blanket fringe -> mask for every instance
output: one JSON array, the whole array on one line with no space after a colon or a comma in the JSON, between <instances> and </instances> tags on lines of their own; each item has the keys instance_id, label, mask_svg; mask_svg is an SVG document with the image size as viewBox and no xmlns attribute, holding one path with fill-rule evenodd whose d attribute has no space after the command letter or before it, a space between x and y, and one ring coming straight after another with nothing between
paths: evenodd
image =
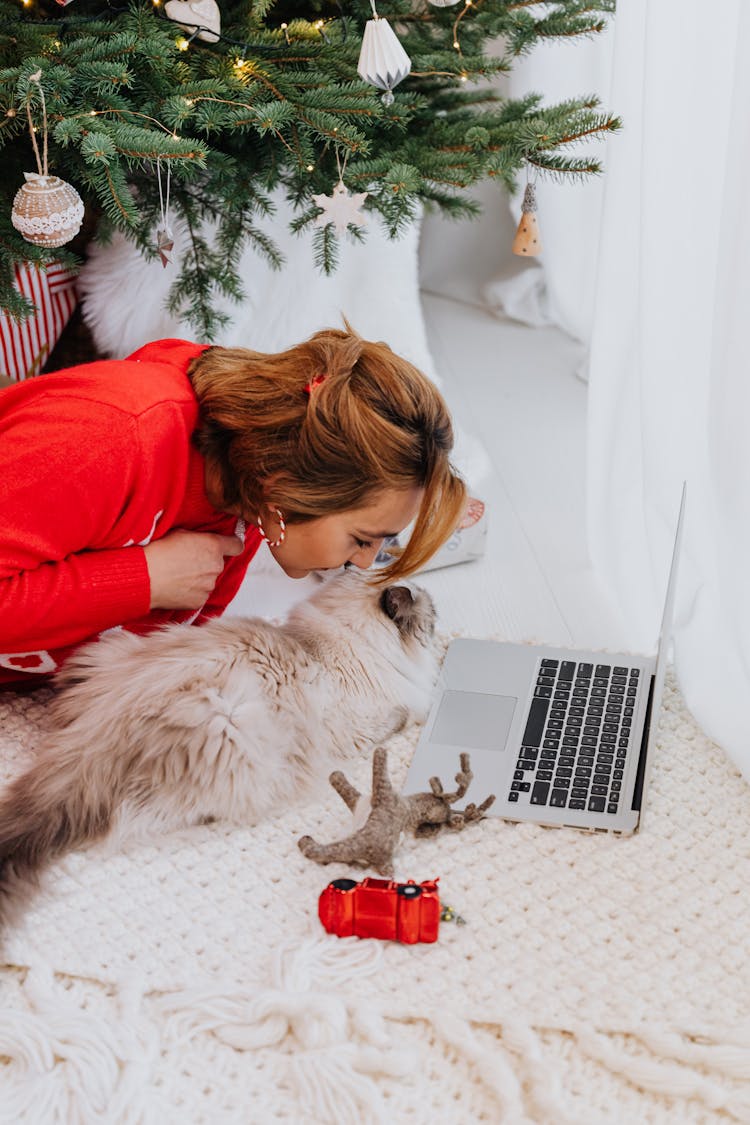
<instances>
[{"instance_id":1,"label":"blanket fringe","mask_svg":"<svg viewBox=\"0 0 750 1125\"><path fill-rule=\"evenodd\" d=\"M378 971L382 953L377 943L317 938L296 947L280 947L273 956L267 987L234 987L222 981L165 993L146 992L136 976L115 988L54 974L48 965L36 965L19 984L19 1003L0 1009L0 1124L66 1125L107 1120L108 1125L151 1125L165 1119L170 1091L164 1087L165 1065L179 1075L180 1062L192 1046L200 1053L212 1041L242 1055L271 1051L272 1068L264 1077L304 1110L305 1120L326 1125L384 1124L393 1120L393 1095L427 1072L427 1052L435 1046L441 1059L459 1060L492 1111L492 1119L503 1125L572 1125L582 1119L571 1107L564 1064L551 1062L544 1034L565 1032L581 1054L638 1089L683 1104L693 1101L727 1121L750 1122L750 1025L705 1031L636 1027L613 1033L578 1025L565 1028L536 1027L516 1016L496 1025L474 1024L446 1010L408 1017L381 1011L358 995L357 981Z\"/></svg>"},{"instance_id":2,"label":"blanket fringe","mask_svg":"<svg viewBox=\"0 0 750 1125\"><path fill-rule=\"evenodd\" d=\"M721 1083L721 1077L746 1078L750 1073L750 1043L746 1049L732 1045L716 1044L710 1047L697 1045L684 1036L669 1031L639 1030L634 1037L650 1052L626 1052L619 1047L610 1035L578 1025L574 1032L578 1045L588 1056L642 1090L676 1098L697 1100L710 1110L723 1112L739 1122L750 1122L750 1090L734 1090Z\"/></svg>"},{"instance_id":3,"label":"blanket fringe","mask_svg":"<svg viewBox=\"0 0 750 1125\"><path fill-rule=\"evenodd\" d=\"M0 1058L4 1064L0 1073L0 1122L4 1125L50 1125L56 1123L111 1121L123 1125L141 1125L155 1119L157 1110L151 1079L160 1044L157 1025L133 1015L133 989L124 989L114 998L118 1009L99 1015L76 1006L48 965L36 964L28 973L22 990L30 1010L4 1008L0 1013Z\"/></svg>"},{"instance_id":4,"label":"blanket fringe","mask_svg":"<svg viewBox=\"0 0 750 1125\"><path fill-rule=\"evenodd\" d=\"M541 1061L541 1053L537 1035L530 1026L523 1026L517 1022L503 1025L503 1036L490 1051L481 1045L470 1023L447 1012L443 1012L431 1018L431 1025L440 1036L445 1044L472 1066L475 1075L492 1093L503 1122L509 1125L528 1121L553 1120L560 1125L573 1125L572 1120L563 1111L560 1084L545 1067L536 1065ZM541 1117L529 1113L529 1107L524 1107L525 1094L530 1096L532 1107L545 1115Z\"/></svg>"}]
</instances>

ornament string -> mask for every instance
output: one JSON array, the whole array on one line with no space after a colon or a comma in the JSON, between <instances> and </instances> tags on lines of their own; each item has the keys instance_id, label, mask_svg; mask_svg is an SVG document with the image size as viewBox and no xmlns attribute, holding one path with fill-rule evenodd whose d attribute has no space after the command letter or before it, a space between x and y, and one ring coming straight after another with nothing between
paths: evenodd
<instances>
[{"instance_id":1,"label":"ornament string","mask_svg":"<svg viewBox=\"0 0 750 1125\"><path fill-rule=\"evenodd\" d=\"M170 225L170 216L169 212L170 204L171 168L168 163L166 174L166 190L162 184L162 173L160 160L158 157L156 162L160 204L160 226L157 231L156 246L159 257L164 268L171 262L169 255L174 248L174 237Z\"/></svg>"},{"instance_id":2,"label":"ornament string","mask_svg":"<svg viewBox=\"0 0 750 1125\"><path fill-rule=\"evenodd\" d=\"M43 133L43 160L40 156L30 105L30 99L27 95L26 106L32 143L40 176L46 177L48 173L48 130L46 104L44 93L40 80L42 73L41 69L35 73L29 76L29 81L35 83L38 88L41 100L43 123L42 127Z\"/></svg>"},{"instance_id":3,"label":"ornament string","mask_svg":"<svg viewBox=\"0 0 750 1125\"><path fill-rule=\"evenodd\" d=\"M338 182L343 185L343 178L350 153L348 149L344 155L343 167L342 165L338 146L336 146L334 150L338 174Z\"/></svg>"},{"instance_id":4,"label":"ornament string","mask_svg":"<svg viewBox=\"0 0 750 1125\"><path fill-rule=\"evenodd\" d=\"M160 159L157 157L157 172L159 192L161 224L166 233L171 234L169 222L170 193L171 183L171 168L167 164L166 179L166 190L164 191L162 185L162 176Z\"/></svg>"}]
</instances>

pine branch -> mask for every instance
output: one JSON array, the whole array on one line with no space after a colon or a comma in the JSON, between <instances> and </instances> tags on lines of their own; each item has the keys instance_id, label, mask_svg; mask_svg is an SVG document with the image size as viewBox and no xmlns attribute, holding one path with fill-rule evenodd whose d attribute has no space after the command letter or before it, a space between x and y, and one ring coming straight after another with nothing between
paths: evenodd
<instances>
[{"instance_id":1,"label":"pine branch","mask_svg":"<svg viewBox=\"0 0 750 1125\"><path fill-rule=\"evenodd\" d=\"M380 215L390 235L396 238L424 203L453 217L474 215L478 207L466 190L487 177L510 189L527 162L554 178L581 178L599 171L601 163L582 148L620 127L617 119L601 110L595 98L580 97L547 107L540 93L514 99L503 98L492 80L511 69L518 54L552 38L564 40L598 32L613 9L612 0L477 0L464 8L415 7L414 0L389 0L387 16L412 60L412 73L395 90L394 104L384 107L379 91L359 80L357 66L362 30L371 13L369 0L351 0L345 15L332 15L324 0L307 0L302 13L297 0L222 0L222 38L218 43L188 42L185 33L148 0L108 8L102 0L78 0L61 11L52 0L32 0L28 11L15 0L0 0L5 35L0 38L0 143L5 167L1 192L8 214L23 172L34 166L25 112L27 97L38 122L41 105L30 75L41 68L48 113L50 168L77 187L90 213L96 215L99 238L118 228L149 255L159 214L157 165L171 170L173 217L188 229L190 246L170 295L171 304L209 339L222 323L214 308L218 295L238 300L242 292L238 269L242 248L251 245L275 267L283 264L278 249L256 222L271 209L270 193L281 188L296 211L290 229L305 231L318 213L311 195L330 192L344 160L346 184L368 192L367 210ZM0 230L0 306L18 311L19 300L10 283L14 261L52 258L24 241L9 225ZM339 242L331 225L315 230L313 257L324 273L336 269ZM361 241L368 233L354 227L349 236ZM488 49L502 39L504 52Z\"/></svg>"}]
</instances>

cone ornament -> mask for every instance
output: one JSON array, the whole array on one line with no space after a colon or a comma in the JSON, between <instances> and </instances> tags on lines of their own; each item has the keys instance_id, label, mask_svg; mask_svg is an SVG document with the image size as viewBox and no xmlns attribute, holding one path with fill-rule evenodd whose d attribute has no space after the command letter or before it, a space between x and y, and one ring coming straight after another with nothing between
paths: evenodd
<instances>
[{"instance_id":1,"label":"cone ornament","mask_svg":"<svg viewBox=\"0 0 750 1125\"><path fill-rule=\"evenodd\" d=\"M53 248L66 244L78 233L84 216L84 205L78 193L71 185L54 175L42 175L35 173L24 173L26 182L18 191L14 199L11 217L13 226L28 241L37 245Z\"/></svg>"},{"instance_id":2,"label":"cone ornament","mask_svg":"<svg viewBox=\"0 0 750 1125\"><path fill-rule=\"evenodd\" d=\"M542 247L536 215L537 205L535 187L532 183L527 183L524 194L522 205L522 213L512 246L512 252L517 255L529 257L538 255L541 251Z\"/></svg>"},{"instance_id":3,"label":"cone ornament","mask_svg":"<svg viewBox=\"0 0 750 1125\"><path fill-rule=\"evenodd\" d=\"M386 105L393 103L392 88L402 81L411 71L411 61L387 20L377 17L366 22L358 65L358 75L366 82L384 91L383 100Z\"/></svg>"}]
</instances>

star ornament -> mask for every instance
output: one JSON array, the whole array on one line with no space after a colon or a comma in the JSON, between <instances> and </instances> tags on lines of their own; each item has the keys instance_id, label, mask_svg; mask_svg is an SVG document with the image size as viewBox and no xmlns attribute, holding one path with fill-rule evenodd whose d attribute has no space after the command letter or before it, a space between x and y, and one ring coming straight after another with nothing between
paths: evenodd
<instances>
[{"instance_id":1,"label":"star ornament","mask_svg":"<svg viewBox=\"0 0 750 1125\"><path fill-rule=\"evenodd\" d=\"M157 231L156 247L163 267L166 268L171 262L170 254L174 248L174 240L170 229L161 229Z\"/></svg>"},{"instance_id":2,"label":"star ornament","mask_svg":"<svg viewBox=\"0 0 750 1125\"><path fill-rule=\"evenodd\" d=\"M332 195L313 195L313 199L316 205L322 209L321 214L316 217L315 224L322 227L332 222L338 235L344 233L350 224L361 227L366 225L368 219L360 211L367 196L367 192L350 194L341 179L332 190Z\"/></svg>"}]
</instances>

